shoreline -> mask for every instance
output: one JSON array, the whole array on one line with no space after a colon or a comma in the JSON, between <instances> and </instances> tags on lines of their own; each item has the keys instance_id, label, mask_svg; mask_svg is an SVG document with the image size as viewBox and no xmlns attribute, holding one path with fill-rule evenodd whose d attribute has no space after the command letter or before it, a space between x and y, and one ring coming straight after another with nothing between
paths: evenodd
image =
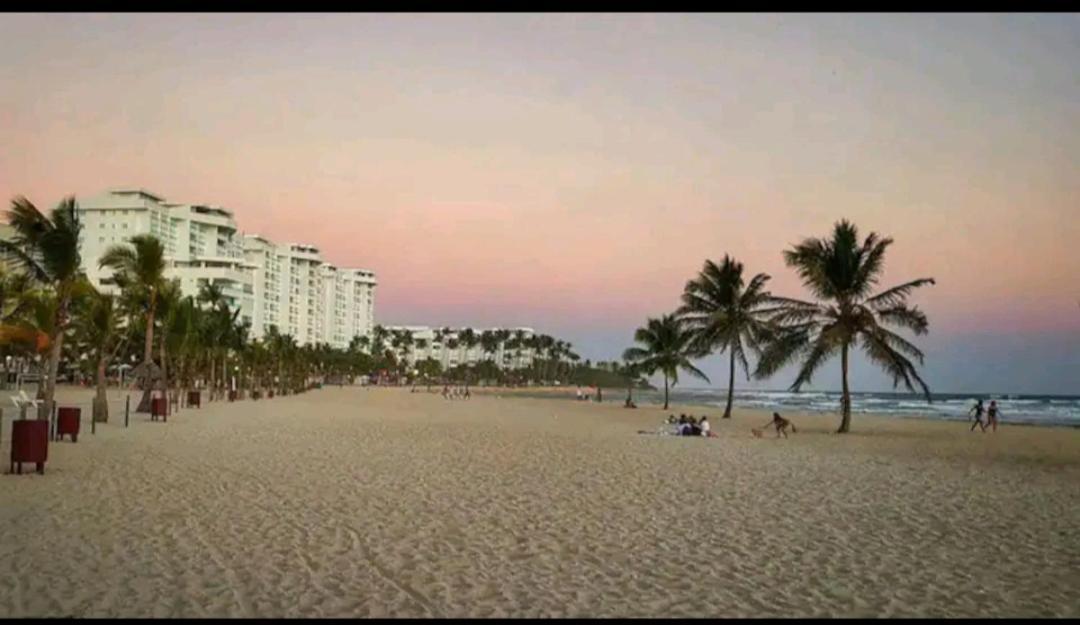
<instances>
[{"instance_id":1,"label":"shoreline","mask_svg":"<svg viewBox=\"0 0 1080 625\"><path fill-rule=\"evenodd\" d=\"M577 400L574 394L574 387L538 387L524 388L502 387L469 387L473 395L502 395L564 401L577 401L583 404L599 404L593 400ZM970 419L947 418L931 416L924 414L889 414L877 412L852 412L853 423L862 418L893 420L910 420L949 424L972 423ZM694 415L706 414L714 418L723 412L723 406L695 403L680 403L673 401L665 412L661 404L641 404L634 410L651 410L677 414L692 410ZM1070 424L1048 422L1044 423L1028 421L1010 421L1002 418L999 422L999 427L1030 427L1042 429L1080 430L1080 423ZM839 422L840 412L796 410L783 410L782 415L798 417L833 417ZM737 400L733 405L733 412L769 415L776 408L756 407L741 407ZM617 405L622 408L623 400L606 400L598 405Z\"/></svg>"}]
</instances>

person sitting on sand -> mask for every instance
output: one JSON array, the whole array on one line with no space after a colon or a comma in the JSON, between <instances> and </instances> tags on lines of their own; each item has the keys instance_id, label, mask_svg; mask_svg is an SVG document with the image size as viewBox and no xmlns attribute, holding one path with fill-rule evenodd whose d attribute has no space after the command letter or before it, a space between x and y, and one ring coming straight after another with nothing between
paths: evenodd
<instances>
[{"instance_id":1,"label":"person sitting on sand","mask_svg":"<svg viewBox=\"0 0 1080 625\"><path fill-rule=\"evenodd\" d=\"M688 427L685 429L684 434L688 436L700 436L701 430L696 421L692 415L688 417L687 423Z\"/></svg>"},{"instance_id":2,"label":"person sitting on sand","mask_svg":"<svg viewBox=\"0 0 1080 625\"><path fill-rule=\"evenodd\" d=\"M984 412L984 408L982 400L978 399L976 404L969 410L969 414L973 414L975 422L972 425L969 431L973 431L977 425L985 433L986 429L986 425L983 423L982 418Z\"/></svg>"},{"instance_id":3,"label":"person sitting on sand","mask_svg":"<svg viewBox=\"0 0 1080 625\"><path fill-rule=\"evenodd\" d=\"M780 416L778 412L774 412L772 420L763 427L769 427L771 424L775 429L779 438L781 434L787 439L787 429L789 426L794 434L797 431L794 425L787 419Z\"/></svg>"},{"instance_id":4,"label":"person sitting on sand","mask_svg":"<svg viewBox=\"0 0 1080 625\"><path fill-rule=\"evenodd\" d=\"M703 415L699 423L700 433L701 431L701 436L708 437L716 437L716 434L712 430L706 415Z\"/></svg>"},{"instance_id":5,"label":"person sitting on sand","mask_svg":"<svg viewBox=\"0 0 1080 625\"><path fill-rule=\"evenodd\" d=\"M998 422L998 418L1000 414L996 401L992 400L987 410L987 423L995 433Z\"/></svg>"},{"instance_id":6,"label":"person sitting on sand","mask_svg":"<svg viewBox=\"0 0 1080 625\"><path fill-rule=\"evenodd\" d=\"M627 408L633 409L637 408L636 404L629 398L627 398L624 404L624 407Z\"/></svg>"}]
</instances>

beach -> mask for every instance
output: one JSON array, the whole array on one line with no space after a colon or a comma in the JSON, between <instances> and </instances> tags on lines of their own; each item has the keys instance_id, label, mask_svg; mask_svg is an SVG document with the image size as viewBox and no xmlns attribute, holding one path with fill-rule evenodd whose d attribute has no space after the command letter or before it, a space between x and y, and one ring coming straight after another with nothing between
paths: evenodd
<instances>
[{"instance_id":1,"label":"beach","mask_svg":"<svg viewBox=\"0 0 1080 625\"><path fill-rule=\"evenodd\" d=\"M769 419L765 412L738 409L729 421L708 407L716 439L646 435L668 414L706 410L692 407L622 409L623 393L612 390L606 404L523 397L495 389L475 389L471 400L448 401L419 388L328 387L303 394L258 401L214 402L177 412L164 424L134 413L125 429L122 392L113 389L111 421L89 434L89 389L60 388L59 403L84 406L80 442L52 442L45 474L0 477L0 617L574 617L700 616L705 617L1078 617L1080 605L1080 431L1071 428L1000 426L995 434L969 433L966 424L855 415L850 435L835 436L836 415L786 414L799 430L788 439L754 438L749 432ZM0 452L7 467L12 409L6 407Z\"/></svg>"}]
</instances>

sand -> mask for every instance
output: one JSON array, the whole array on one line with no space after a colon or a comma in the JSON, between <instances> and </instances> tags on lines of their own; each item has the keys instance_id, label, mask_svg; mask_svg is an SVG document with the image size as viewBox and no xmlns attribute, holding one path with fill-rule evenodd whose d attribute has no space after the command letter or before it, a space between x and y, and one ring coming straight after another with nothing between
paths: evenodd
<instances>
[{"instance_id":1,"label":"sand","mask_svg":"<svg viewBox=\"0 0 1080 625\"><path fill-rule=\"evenodd\" d=\"M0 475L0 617L40 616L119 617L590 616L1080 616L1080 430L1001 426L996 435L970 434L962 424L856 416L852 435L832 436L836 417L792 415L800 431L789 440L751 438L748 427L766 421L762 413L739 410L731 421L712 420L719 439L636 435L659 424L660 409L487 395L459 402L407 389L327 388L300 396L210 405L177 413L165 425L136 414L124 429L122 409L92 437L87 416L79 443L53 443L45 475ZM60 399L89 408L90 392L63 388ZM6 407L0 457L8 458L11 410ZM123 395L113 392L114 409L123 406Z\"/></svg>"}]
</instances>

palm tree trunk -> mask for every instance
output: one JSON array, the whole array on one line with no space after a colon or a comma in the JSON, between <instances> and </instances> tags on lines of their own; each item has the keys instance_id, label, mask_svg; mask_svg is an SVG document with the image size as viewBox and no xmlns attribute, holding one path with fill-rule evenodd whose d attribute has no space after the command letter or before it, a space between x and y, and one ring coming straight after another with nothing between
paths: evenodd
<instances>
[{"instance_id":1,"label":"palm tree trunk","mask_svg":"<svg viewBox=\"0 0 1080 625\"><path fill-rule=\"evenodd\" d=\"M107 360L104 354L100 354L98 362L96 376L96 395L93 402L92 411L92 418L94 422L106 423L108 419L107 382L106 372Z\"/></svg>"},{"instance_id":2,"label":"palm tree trunk","mask_svg":"<svg viewBox=\"0 0 1080 625\"><path fill-rule=\"evenodd\" d=\"M842 396L841 400L842 408L842 420L837 433L847 433L850 428L850 394L848 382L848 371L849 367L848 354L848 345L845 343L842 347Z\"/></svg>"},{"instance_id":3,"label":"palm tree trunk","mask_svg":"<svg viewBox=\"0 0 1080 625\"><path fill-rule=\"evenodd\" d=\"M733 351L731 351L730 358L730 362L729 381L727 397L726 407L722 418L726 419L731 418L731 414L733 401L733 388L735 373L735 355Z\"/></svg>"},{"instance_id":4,"label":"palm tree trunk","mask_svg":"<svg viewBox=\"0 0 1080 625\"><path fill-rule=\"evenodd\" d=\"M665 384L664 391L664 410L667 410L669 407L669 383L668 376L665 372L664 379Z\"/></svg>"},{"instance_id":5,"label":"palm tree trunk","mask_svg":"<svg viewBox=\"0 0 1080 625\"><path fill-rule=\"evenodd\" d=\"M166 409L166 413L168 413L169 400L169 380L167 370L167 351L165 339L167 334L163 332L159 350L161 362L161 370L162 396L165 400Z\"/></svg>"},{"instance_id":6,"label":"palm tree trunk","mask_svg":"<svg viewBox=\"0 0 1080 625\"><path fill-rule=\"evenodd\" d=\"M153 334L153 328L155 312L152 303L148 310L144 346L144 362L149 362L152 358Z\"/></svg>"},{"instance_id":7,"label":"palm tree trunk","mask_svg":"<svg viewBox=\"0 0 1080 625\"><path fill-rule=\"evenodd\" d=\"M143 388L143 394L134 412L141 413L145 413L150 412L150 403L154 380L151 374L153 338L153 326L155 314L154 298L154 294L152 291L150 305L147 312L147 318L144 347L144 356L142 368L141 384Z\"/></svg>"},{"instance_id":8,"label":"palm tree trunk","mask_svg":"<svg viewBox=\"0 0 1080 625\"><path fill-rule=\"evenodd\" d=\"M216 387L216 370L214 364L214 359L211 353L208 358L209 364L208 388L207 389L208 401L214 401L215 397L214 395Z\"/></svg>"},{"instance_id":9,"label":"palm tree trunk","mask_svg":"<svg viewBox=\"0 0 1080 625\"><path fill-rule=\"evenodd\" d=\"M63 339L63 331L59 331L51 346L49 356L47 377L44 392L43 403L40 405L38 419L47 419L51 415L54 402L56 383Z\"/></svg>"}]
</instances>

